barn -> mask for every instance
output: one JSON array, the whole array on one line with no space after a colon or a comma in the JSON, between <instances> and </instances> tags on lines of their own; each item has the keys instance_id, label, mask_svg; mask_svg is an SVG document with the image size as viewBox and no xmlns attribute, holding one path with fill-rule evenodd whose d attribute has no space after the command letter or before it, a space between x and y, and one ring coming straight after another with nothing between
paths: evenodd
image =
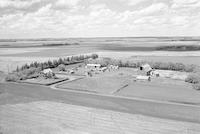
<instances>
[{"instance_id":1,"label":"barn","mask_svg":"<svg viewBox=\"0 0 200 134\"><path fill-rule=\"evenodd\" d=\"M140 66L139 69L139 70L143 72L148 76L150 76L152 71L153 70L149 64L144 64Z\"/></svg>"}]
</instances>

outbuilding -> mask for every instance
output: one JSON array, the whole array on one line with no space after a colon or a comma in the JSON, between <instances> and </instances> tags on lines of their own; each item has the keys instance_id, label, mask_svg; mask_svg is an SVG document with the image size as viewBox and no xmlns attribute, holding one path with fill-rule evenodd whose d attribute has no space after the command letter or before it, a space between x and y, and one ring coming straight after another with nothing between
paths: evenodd
<instances>
[{"instance_id":1,"label":"outbuilding","mask_svg":"<svg viewBox=\"0 0 200 134\"><path fill-rule=\"evenodd\" d=\"M99 64L88 64L87 63L86 68L100 68L102 66Z\"/></svg>"},{"instance_id":2,"label":"outbuilding","mask_svg":"<svg viewBox=\"0 0 200 134\"><path fill-rule=\"evenodd\" d=\"M136 80L149 81L151 81L151 77L149 76L144 76L140 75L136 77Z\"/></svg>"},{"instance_id":3,"label":"outbuilding","mask_svg":"<svg viewBox=\"0 0 200 134\"><path fill-rule=\"evenodd\" d=\"M56 73L52 73L54 72L49 68L47 69L43 69L45 70L41 71L41 74L46 78L54 78L55 74Z\"/></svg>"}]
</instances>

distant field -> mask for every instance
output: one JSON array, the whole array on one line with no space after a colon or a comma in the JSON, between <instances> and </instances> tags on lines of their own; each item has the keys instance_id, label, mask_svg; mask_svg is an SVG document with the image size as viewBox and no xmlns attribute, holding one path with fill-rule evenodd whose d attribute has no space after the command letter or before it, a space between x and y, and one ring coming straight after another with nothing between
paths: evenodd
<instances>
[{"instance_id":1,"label":"distant field","mask_svg":"<svg viewBox=\"0 0 200 134\"><path fill-rule=\"evenodd\" d=\"M150 61L157 62L167 62L178 63L191 64L200 65L200 56L133 56L129 59L131 59L139 61L147 61L152 62Z\"/></svg>"},{"instance_id":2,"label":"distant field","mask_svg":"<svg viewBox=\"0 0 200 134\"><path fill-rule=\"evenodd\" d=\"M186 45L190 46L195 45L199 45L200 38L196 37L139 37L135 38L129 37L125 38L121 37L111 38L71 38L65 39L67 38L59 39L26 39L14 40L16 39L8 40L0 40L0 70L7 72L14 69L18 66L27 62L28 63L35 61L42 61L50 59L62 57L72 55L88 53L98 53L101 57L128 58L142 59L156 61L179 62L183 62L189 64L196 64L200 65L200 51L180 52L173 52L153 51L156 47L180 45ZM80 44L78 45L61 45L64 43L75 44Z\"/></svg>"}]
</instances>

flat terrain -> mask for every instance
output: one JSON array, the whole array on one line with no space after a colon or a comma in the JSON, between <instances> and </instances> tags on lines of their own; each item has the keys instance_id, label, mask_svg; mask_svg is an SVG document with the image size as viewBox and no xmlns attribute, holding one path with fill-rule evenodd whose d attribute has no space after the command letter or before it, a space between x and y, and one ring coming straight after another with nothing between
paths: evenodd
<instances>
[{"instance_id":1,"label":"flat terrain","mask_svg":"<svg viewBox=\"0 0 200 134\"><path fill-rule=\"evenodd\" d=\"M35 101L33 102L26 103L12 104L0 105L0 119L1 117L0 126L0 132L4 134L28 134L26 133L36 134L40 133L45 134L66 133L64 134L87 134L91 133L112 134L129 134L127 133L135 134L142 133L165 134L178 134L176 133L185 134L198 134L200 131L200 124L185 122L177 121L166 119L162 119L135 114L132 114L116 112L108 110L104 110L96 108L90 108L62 103L47 101Z\"/></svg>"},{"instance_id":2,"label":"flat terrain","mask_svg":"<svg viewBox=\"0 0 200 134\"><path fill-rule=\"evenodd\" d=\"M196 64L200 65L200 51L189 51L180 52L156 51L152 50L152 47L163 46L186 45L197 45L198 47L200 41L199 38L193 38L165 37L161 38L153 37L145 37L143 38L85 38L63 39L54 39L22 40L2 40L0 43L0 47L3 46L0 51L0 70L7 72L16 68L16 66L35 61L45 61L49 59L53 59L66 56L87 53L98 53L102 57L127 58L131 57L137 60L165 61L166 62L182 62L186 64ZM58 43L60 42L77 43L80 45L54 46L49 46L41 47L42 44L54 43ZM7 44L10 47L5 48ZM20 45L20 48L16 47Z\"/></svg>"},{"instance_id":3,"label":"flat terrain","mask_svg":"<svg viewBox=\"0 0 200 134\"><path fill-rule=\"evenodd\" d=\"M53 133L100 133L151 133L156 134L165 133L196 134L200 133L200 92L191 88L191 85L179 80L163 78L155 78L150 82L135 82L133 76L136 74L135 70L129 69L120 70L97 74L92 77L80 77L80 80L75 77L71 77L70 81L55 85L50 86L34 85L35 84L0 83L0 133L6 134L21 133L34 133L32 134L42 133L46 134ZM180 62L186 64L195 64L200 65L200 51L171 52L163 51L153 51L151 47L170 45L199 45L199 39L184 39L176 38L103 38L60 40L44 40L40 41L36 40L24 40L7 42L1 41L0 44L2 47L0 51L0 71L10 72L18 66L27 63L35 61L41 62L67 56L88 53L97 53L100 57L123 58L136 60L140 60L172 62ZM55 47L51 46L40 47L45 43L56 43L62 41L76 42L80 45L59 46ZM73 64L66 69L70 69L75 67ZM79 70L79 74L83 74L84 70ZM5 75L1 74L1 80ZM8 45L9 49L4 47ZM15 46L21 45L19 48Z\"/></svg>"}]
</instances>

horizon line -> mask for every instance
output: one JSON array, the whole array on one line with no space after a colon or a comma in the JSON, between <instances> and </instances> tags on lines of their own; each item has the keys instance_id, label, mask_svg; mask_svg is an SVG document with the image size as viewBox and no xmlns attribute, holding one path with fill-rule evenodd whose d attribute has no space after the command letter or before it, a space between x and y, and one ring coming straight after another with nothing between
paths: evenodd
<instances>
[{"instance_id":1,"label":"horizon line","mask_svg":"<svg viewBox=\"0 0 200 134\"><path fill-rule=\"evenodd\" d=\"M200 36L186 36L181 35L177 36L105 36L89 37L46 37L30 38L0 38L0 40L37 40L52 39L85 39L83 38L87 39L102 38L200 38Z\"/></svg>"}]
</instances>

